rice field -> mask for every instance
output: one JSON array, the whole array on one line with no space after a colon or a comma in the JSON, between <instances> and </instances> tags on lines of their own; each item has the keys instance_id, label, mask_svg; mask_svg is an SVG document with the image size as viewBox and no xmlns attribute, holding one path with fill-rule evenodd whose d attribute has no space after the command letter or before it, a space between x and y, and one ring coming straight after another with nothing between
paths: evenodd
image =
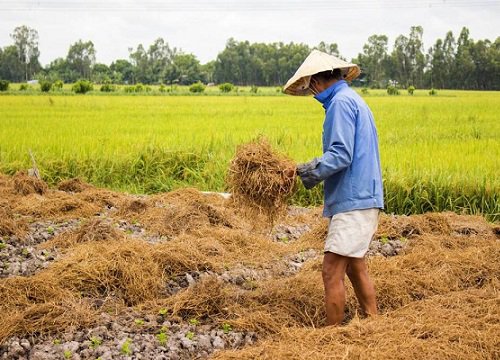
<instances>
[{"instance_id":1,"label":"rice field","mask_svg":"<svg viewBox=\"0 0 500 360\"><path fill-rule=\"evenodd\" d=\"M287 207L272 216L246 210L244 204L219 195L195 190L228 190L225 183L233 184L234 194L242 194L243 175L226 183L226 172L238 147L237 159L249 162L254 155L263 162L255 143L249 148L238 146L260 135L266 136L274 147L299 162L319 155L323 112L313 99L282 96L130 96L0 95L0 314L0 359L208 359L319 359L346 358L373 359L498 359L500 251L498 216L498 148L497 94L449 92L433 98L427 95L390 97L374 91L366 97L375 114L379 131L386 191L387 212L427 214L404 216L383 214L365 257L376 289L378 317L366 317L359 306L351 283L347 281L344 326L325 327L324 289L322 283L322 258L328 222L320 217L321 207ZM315 205L321 202L321 189L310 192L301 187L292 200L300 205ZM28 151L32 150L45 181L20 173L4 176L32 166ZM444 212L426 212L446 209L486 214L488 218ZM265 196L257 181L244 183ZM279 158L262 143L259 148L273 158ZM109 188L147 195L128 194L91 185ZM273 184L271 176L260 182Z\"/></svg>"},{"instance_id":2,"label":"rice field","mask_svg":"<svg viewBox=\"0 0 500 360\"><path fill-rule=\"evenodd\" d=\"M135 193L155 193L190 186L203 190L222 191L226 189L225 178L228 165L238 145L260 135L266 136L275 147L299 163L321 154L322 107L311 98L298 98L281 95L265 96L177 96L100 95L71 96L67 94L21 95L12 92L0 97L0 171L9 174L30 167L29 149L33 151L44 178L50 185L68 177L79 177L95 185ZM415 95L386 96L383 91L371 90L365 98L374 113L378 129L386 195L386 211L405 214L447 210L485 214L492 220L500 220L500 160L500 93L493 92L440 91L438 96L428 96L426 90L417 91ZM321 188L310 192L301 188L292 200L299 205L317 205L322 201Z\"/></svg>"}]
</instances>

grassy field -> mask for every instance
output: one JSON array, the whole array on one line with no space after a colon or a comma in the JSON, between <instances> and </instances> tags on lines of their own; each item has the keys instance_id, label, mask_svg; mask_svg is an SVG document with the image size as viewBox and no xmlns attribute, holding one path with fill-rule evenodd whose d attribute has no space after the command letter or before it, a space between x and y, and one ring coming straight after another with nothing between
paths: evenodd
<instances>
[{"instance_id":1,"label":"grassy field","mask_svg":"<svg viewBox=\"0 0 500 360\"><path fill-rule=\"evenodd\" d=\"M28 150L33 150L44 178L51 184L62 178L79 176L99 186L141 193L165 191L184 186L195 186L203 190L224 190L224 178L228 163L237 145L263 133L281 150L300 162L321 154L321 128L324 115L321 106L312 99L280 96L109 96L21 95L0 95L0 172L11 173L30 166ZM386 96L383 91L370 90L370 94L365 97L374 112L379 132L383 170L386 192L386 211L398 213L417 213L432 210L453 210L487 214L491 220L500 220L500 122L498 116L500 109L500 92L484 92L440 91L438 96L428 96L426 90L417 91L415 96ZM321 200L321 188L310 192L301 188L293 200L302 205L318 204Z\"/></svg>"}]
</instances>

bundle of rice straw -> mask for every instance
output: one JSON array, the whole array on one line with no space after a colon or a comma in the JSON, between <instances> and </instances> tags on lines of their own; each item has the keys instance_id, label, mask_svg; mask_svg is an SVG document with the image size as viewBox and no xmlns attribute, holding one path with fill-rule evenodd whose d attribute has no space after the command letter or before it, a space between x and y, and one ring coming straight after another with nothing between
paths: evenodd
<instances>
[{"instance_id":1,"label":"bundle of rice straw","mask_svg":"<svg viewBox=\"0 0 500 360\"><path fill-rule=\"evenodd\" d=\"M46 193L48 189L47 185L44 181L33 176L29 176L26 172L19 171L14 175L12 179L14 184L14 188L15 192L22 195L37 194L42 195Z\"/></svg>"},{"instance_id":2,"label":"bundle of rice straw","mask_svg":"<svg viewBox=\"0 0 500 360\"><path fill-rule=\"evenodd\" d=\"M235 202L248 208L255 209L267 215L272 222L277 215L285 209L287 200L292 196L296 188L296 164L290 159L282 154L275 152L267 140L262 138L259 138L249 143L241 145L237 148L235 157L231 161L227 180L229 188Z\"/></svg>"}]
</instances>

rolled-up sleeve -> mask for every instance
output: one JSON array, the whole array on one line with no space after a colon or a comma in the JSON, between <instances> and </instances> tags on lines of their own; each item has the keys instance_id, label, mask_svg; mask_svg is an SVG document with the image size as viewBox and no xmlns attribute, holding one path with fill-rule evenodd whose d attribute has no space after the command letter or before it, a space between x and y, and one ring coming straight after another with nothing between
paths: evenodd
<instances>
[{"instance_id":1,"label":"rolled-up sleeve","mask_svg":"<svg viewBox=\"0 0 500 360\"><path fill-rule=\"evenodd\" d=\"M326 115L325 124L325 143L329 145L323 155L316 160L318 160L316 168L312 170L310 175L320 181L324 180L334 174L346 168L352 163L355 139L356 117L355 109L346 101L340 100L336 100L331 106Z\"/></svg>"}]
</instances>

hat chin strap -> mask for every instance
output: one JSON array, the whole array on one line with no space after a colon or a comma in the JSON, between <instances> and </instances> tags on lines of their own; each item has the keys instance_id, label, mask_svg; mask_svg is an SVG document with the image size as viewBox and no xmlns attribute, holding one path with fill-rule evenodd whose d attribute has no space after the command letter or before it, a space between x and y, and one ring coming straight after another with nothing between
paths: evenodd
<instances>
[{"instance_id":1,"label":"hat chin strap","mask_svg":"<svg viewBox=\"0 0 500 360\"><path fill-rule=\"evenodd\" d=\"M314 94L312 95L315 95L319 94L319 91L310 83L309 82L309 88L308 86L309 90Z\"/></svg>"}]
</instances>

